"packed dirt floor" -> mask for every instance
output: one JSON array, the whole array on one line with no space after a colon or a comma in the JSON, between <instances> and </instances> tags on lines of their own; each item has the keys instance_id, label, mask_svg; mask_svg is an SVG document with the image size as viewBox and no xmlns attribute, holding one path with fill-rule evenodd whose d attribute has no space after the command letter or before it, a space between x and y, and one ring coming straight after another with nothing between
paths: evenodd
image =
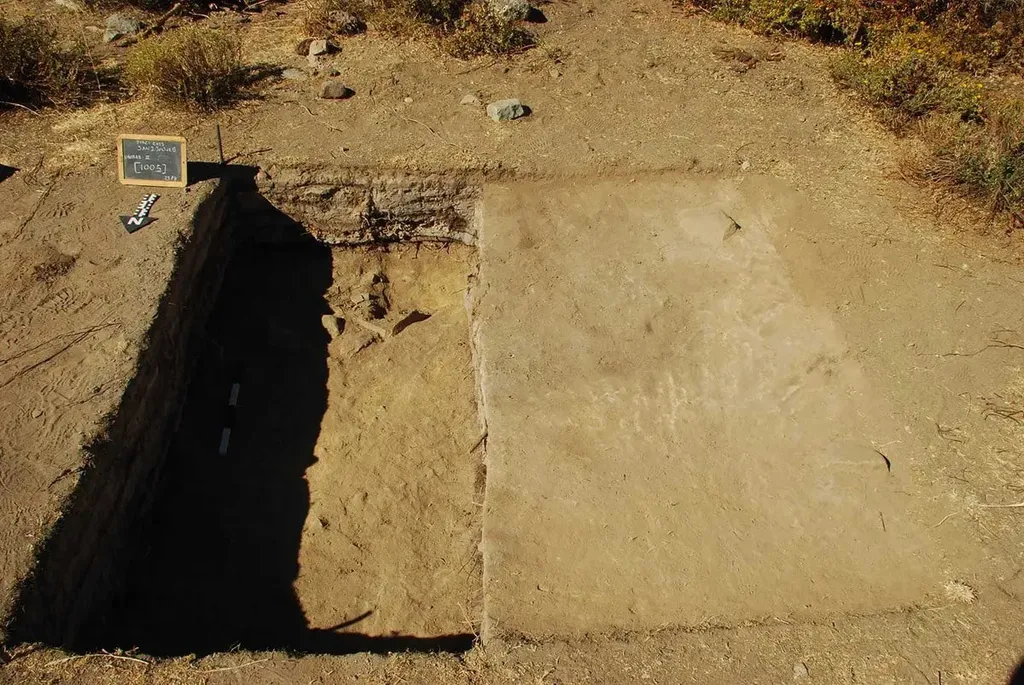
<instances>
[{"instance_id":1,"label":"packed dirt floor","mask_svg":"<svg viewBox=\"0 0 1024 685\"><path fill-rule=\"evenodd\" d=\"M1020 240L962 202L908 182L899 167L915 144L896 140L833 88L821 48L770 42L672 9L659 1L546 4L541 47L511 60L455 61L419 43L397 43L372 34L347 41L336 60L357 96L330 104L312 97L313 81L286 81L218 118L233 162L264 167L285 160L386 169L475 170L481 184L475 249L342 252L243 254L235 264L266 274L234 294L248 309L213 321L210 340L224 339L224 358L203 354L198 379L212 388L189 404L176 450L192 463L169 478L194 504L158 518L169 531L135 579L142 586L158 577L166 595L148 591L119 636L82 655L34 645L9 645L0 681L14 683L737 683L1007 683L1024 654L1024 507L1024 308ZM164 193L154 224L128 238L116 220L139 195L115 184L112 135L137 129L187 136L195 159L214 160L213 120L170 113L136 102L74 114L6 115L0 134L0 162L24 170L0 183L3 312L0 441L3 602L75 477L76 436L91 434L131 372L130 361L167 279L185 210L206 187ZM431 315L356 353L324 330L321 315L353 304L351 288L385 272L395 309ZM209 517L232 517L231 502L287 552L269 558L268 578L231 578L232 567L256 564L252 537L221 544ZM297 67L295 18L287 7L245 27L250 57ZM235 348L263 372L242 383L237 420L253 429L233 437L228 460L211 466ZM386 642L336 646L346 630L350 636L481 636L467 653L386 654ZM459 100L521 97L534 111L522 121L498 125ZM718 45L781 50L785 57L739 74L712 54ZM70 331L91 336L36 368L15 354ZM236 651L223 638L280 611L287 636L257 635ZM256 460L227 501L212 504L204 489L238 476L236 457ZM147 636L169 655L224 649L209 656L153 659L160 649L103 653ZM259 365L270 347L295 345L297 370ZM298 462L255 467L281 444ZM261 494L272 485L290 500L283 512ZM189 585L189 574L224 575ZM300 394L313 408L279 398Z\"/></svg>"}]
</instances>

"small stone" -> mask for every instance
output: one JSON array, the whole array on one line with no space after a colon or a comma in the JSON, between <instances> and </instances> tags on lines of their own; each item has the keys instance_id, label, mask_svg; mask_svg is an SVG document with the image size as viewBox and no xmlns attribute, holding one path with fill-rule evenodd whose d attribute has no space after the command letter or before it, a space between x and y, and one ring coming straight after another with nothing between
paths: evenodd
<instances>
[{"instance_id":1,"label":"small stone","mask_svg":"<svg viewBox=\"0 0 1024 685\"><path fill-rule=\"evenodd\" d=\"M341 73L339 69L335 68L332 68L327 71L327 75L331 77L337 77L341 75Z\"/></svg>"},{"instance_id":2,"label":"small stone","mask_svg":"<svg viewBox=\"0 0 1024 685\"><path fill-rule=\"evenodd\" d=\"M741 171L747 171L751 168L751 164L749 160L745 160L741 163L740 167Z\"/></svg>"},{"instance_id":3,"label":"small stone","mask_svg":"<svg viewBox=\"0 0 1024 685\"><path fill-rule=\"evenodd\" d=\"M549 75L553 78L561 78L562 74L561 71L555 68L553 68L549 70Z\"/></svg>"},{"instance_id":4,"label":"small stone","mask_svg":"<svg viewBox=\"0 0 1024 685\"><path fill-rule=\"evenodd\" d=\"M297 43L295 48L295 52L297 55L304 56L310 54L310 47L314 40L313 38L304 38Z\"/></svg>"},{"instance_id":5,"label":"small stone","mask_svg":"<svg viewBox=\"0 0 1024 685\"><path fill-rule=\"evenodd\" d=\"M308 65L316 72L318 71L321 66L320 57L313 55L307 55L307 61Z\"/></svg>"},{"instance_id":6,"label":"small stone","mask_svg":"<svg viewBox=\"0 0 1024 685\"><path fill-rule=\"evenodd\" d=\"M315 57L316 56L328 54L331 50L332 45L325 39L314 39L316 40L311 40L309 45L307 55Z\"/></svg>"},{"instance_id":7,"label":"small stone","mask_svg":"<svg viewBox=\"0 0 1024 685\"><path fill-rule=\"evenodd\" d=\"M489 117L495 121L507 121L517 119L526 116L528 111L519 99L506 99L493 102L487 105L487 113Z\"/></svg>"},{"instance_id":8,"label":"small stone","mask_svg":"<svg viewBox=\"0 0 1024 685\"><path fill-rule=\"evenodd\" d=\"M330 336L332 340L340 335L341 335L344 325L344 321L333 315L322 315L322 324Z\"/></svg>"},{"instance_id":9,"label":"small stone","mask_svg":"<svg viewBox=\"0 0 1024 685\"><path fill-rule=\"evenodd\" d=\"M346 99L354 96L354 91L347 87L341 82L337 80L328 80L323 83L320 89L319 96L324 99Z\"/></svg>"},{"instance_id":10,"label":"small stone","mask_svg":"<svg viewBox=\"0 0 1024 685\"><path fill-rule=\"evenodd\" d=\"M804 663L796 663L793 667L793 679L796 680L804 678L809 676L809 671L807 667Z\"/></svg>"},{"instance_id":11,"label":"small stone","mask_svg":"<svg viewBox=\"0 0 1024 685\"><path fill-rule=\"evenodd\" d=\"M347 358L351 357L375 343L379 339L376 335L362 328L353 327L341 336L332 341L328 346L328 353L331 357L338 358Z\"/></svg>"},{"instance_id":12,"label":"small stone","mask_svg":"<svg viewBox=\"0 0 1024 685\"><path fill-rule=\"evenodd\" d=\"M109 16L106 22L106 30L104 34L104 42L111 42L125 36L131 36L139 33L142 29L142 23L136 19L132 18L120 13L117 13Z\"/></svg>"},{"instance_id":13,"label":"small stone","mask_svg":"<svg viewBox=\"0 0 1024 685\"><path fill-rule=\"evenodd\" d=\"M405 96L404 101L406 104L410 104L413 102L413 98L411 97L406 97Z\"/></svg>"},{"instance_id":14,"label":"small stone","mask_svg":"<svg viewBox=\"0 0 1024 685\"><path fill-rule=\"evenodd\" d=\"M365 330L382 339L389 337L392 333L392 331L386 323L375 321L366 320L362 318L353 318L354 322Z\"/></svg>"},{"instance_id":15,"label":"small stone","mask_svg":"<svg viewBox=\"0 0 1024 685\"><path fill-rule=\"evenodd\" d=\"M70 11L79 12L83 11L84 7L75 0L54 0L54 4L59 7L70 10Z\"/></svg>"},{"instance_id":16,"label":"small stone","mask_svg":"<svg viewBox=\"0 0 1024 685\"><path fill-rule=\"evenodd\" d=\"M475 95L471 94L467 94L462 97L460 103L461 105L478 107L482 105L481 100Z\"/></svg>"},{"instance_id":17,"label":"small stone","mask_svg":"<svg viewBox=\"0 0 1024 685\"><path fill-rule=\"evenodd\" d=\"M303 80L306 78L306 74L299 69L293 68L283 69L283 71L281 74L282 78L289 80Z\"/></svg>"},{"instance_id":18,"label":"small stone","mask_svg":"<svg viewBox=\"0 0 1024 685\"><path fill-rule=\"evenodd\" d=\"M521 21L525 20L530 16L532 9L530 3L526 0L488 0L488 7L493 14L507 21Z\"/></svg>"},{"instance_id":19,"label":"small stone","mask_svg":"<svg viewBox=\"0 0 1024 685\"><path fill-rule=\"evenodd\" d=\"M32 418L37 419L41 417L43 413L40 409L36 409L32 411Z\"/></svg>"}]
</instances>

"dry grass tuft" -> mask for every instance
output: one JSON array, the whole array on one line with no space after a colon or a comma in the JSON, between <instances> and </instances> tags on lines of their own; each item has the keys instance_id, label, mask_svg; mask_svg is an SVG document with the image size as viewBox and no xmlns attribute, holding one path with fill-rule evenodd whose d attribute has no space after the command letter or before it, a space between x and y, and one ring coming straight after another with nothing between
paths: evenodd
<instances>
[{"instance_id":1,"label":"dry grass tuft","mask_svg":"<svg viewBox=\"0 0 1024 685\"><path fill-rule=\"evenodd\" d=\"M939 119L929 122L926 136L933 144L934 152L920 172L924 178L957 187L981 200L994 212L1010 212L1019 226L1024 228L1024 100L1009 100L992 106L980 124L975 125L947 119Z\"/></svg>"},{"instance_id":2,"label":"dry grass tuft","mask_svg":"<svg viewBox=\"0 0 1024 685\"><path fill-rule=\"evenodd\" d=\"M944 585L944 589L946 596L949 601L966 604L972 604L977 598L977 593L973 588L965 583L954 580L950 580Z\"/></svg>"},{"instance_id":3,"label":"dry grass tuft","mask_svg":"<svg viewBox=\"0 0 1024 685\"><path fill-rule=\"evenodd\" d=\"M536 45L536 40L534 35L514 22L498 17L480 2L471 4L456 24L456 29L443 39L442 44L446 52L456 57L467 58L483 55L497 56L517 53Z\"/></svg>"},{"instance_id":4,"label":"dry grass tuft","mask_svg":"<svg viewBox=\"0 0 1024 685\"><path fill-rule=\"evenodd\" d=\"M212 29L197 27L189 27L142 41L129 52L126 67L126 79L137 90L152 90L164 101L205 110L212 110L230 104L239 98L248 82L248 74L242 63L240 41L233 35Z\"/></svg>"},{"instance_id":5,"label":"dry grass tuft","mask_svg":"<svg viewBox=\"0 0 1024 685\"><path fill-rule=\"evenodd\" d=\"M998 95L999 73L1019 71L1024 62L1024 0L792 0L673 0L678 4L698 8L717 18L737 22L767 33L780 33L844 45L848 48L832 61L833 78L874 107L882 120L898 131L918 130L933 153L918 169L921 178L947 185L982 201L996 211L1010 213L1014 225L1024 226L1024 96L1008 87Z\"/></svg>"},{"instance_id":6,"label":"dry grass tuft","mask_svg":"<svg viewBox=\"0 0 1024 685\"><path fill-rule=\"evenodd\" d=\"M17 22L0 18L0 100L25 106L72 105L81 101L89 89L90 76L85 52L80 45L62 43L54 29L43 21L28 19Z\"/></svg>"},{"instance_id":7,"label":"dry grass tuft","mask_svg":"<svg viewBox=\"0 0 1024 685\"><path fill-rule=\"evenodd\" d=\"M467 58L482 55L505 55L519 52L536 44L534 34L516 22L497 17L482 0L307 0L302 29L310 36L334 36L358 31L341 29L352 25L348 17L356 19L362 29L362 21L383 32L404 37L421 37L436 41L443 50L459 58Z\"/></svg>"},{"instance_id":8,"label":"dry grass tuft","mask_svg":"<svg viewBox=\"0 0 1024 685\"><path fill-rule=\"evenodd\" d=\"M362 15L365 10L362 3L343 0L306 0L302 27L307 36L329 37L343 35L353 35L365 31L366 25Z\"/></svg>"},{"instance_id":9,"label":"dry grass tuft","mask_svg":"<svg viewBox=\"0 0 1024 685\"><path fill-rule=\"evenodd\" d=\"M942 53L918 48L911 41L897 39L865 57L852 51L843 53L831 62L832 75L839 84L855 91L863 98L883 111L888 122L898 128L912 121L933 113L952 114L965 121L980 121L982 105L982 83L959 71L943 60Z\"/></svg>"}]
</instances>

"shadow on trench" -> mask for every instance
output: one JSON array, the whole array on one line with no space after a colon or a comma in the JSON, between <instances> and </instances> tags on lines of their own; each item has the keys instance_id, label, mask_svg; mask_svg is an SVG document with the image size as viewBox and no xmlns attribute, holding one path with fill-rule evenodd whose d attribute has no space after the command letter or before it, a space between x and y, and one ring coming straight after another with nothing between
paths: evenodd
<instances>
[{"instance_id":1,"label":"shadow on trench","mask_svg":"<svg viewBox=\"0 0 1024 685\"><path fill-rule=\"evenodd\" d=\"M472 636L458 635L430 638L403 636L377 637L338 631L364 616L327 630L309 630L293 584L299 572L298 555L310 498L305 472L315 461L314 450L327 404L327 335L320 316L331 312L324 295L332 282L332 256L329 247L309 240L282 245L239 244L234 251L207 329L178 430L170 449L159 496L144 533L124 591L96 634L105 647L137 648L155 656L206 654L240 647L253 650L282 649L301 652L337 654L365 651L462 651L472 646ZM232 427L226 453L221 455L224 427ZM237 382L237 408L227 406Z\"/></svg>"}]
</instances>

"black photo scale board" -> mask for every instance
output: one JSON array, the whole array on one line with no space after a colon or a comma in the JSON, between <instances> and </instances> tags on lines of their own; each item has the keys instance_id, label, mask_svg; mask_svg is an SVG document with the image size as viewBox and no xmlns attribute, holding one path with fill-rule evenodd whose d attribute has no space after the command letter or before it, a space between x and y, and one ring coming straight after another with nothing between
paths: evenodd
<instances>
[{"instance_id":1,"label":"black photo scale board","mask_svg":"<svg viewBox=\"0 0 1024 685\"><path fill-rule=\"evenodd\" d=\"M162 187L187 187L186 141L183 137L125 134L118 137L118 177L121 184Z\"/></svg>"}]
</instances>

